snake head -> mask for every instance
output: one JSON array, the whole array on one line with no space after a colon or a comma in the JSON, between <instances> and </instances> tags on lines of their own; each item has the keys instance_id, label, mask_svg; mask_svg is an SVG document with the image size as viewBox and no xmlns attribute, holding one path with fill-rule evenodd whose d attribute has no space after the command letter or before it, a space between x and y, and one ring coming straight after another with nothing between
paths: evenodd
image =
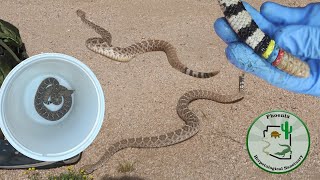
<instances>
[{"instance_id":1,"label":"snake head","mask_svg":"<svg viewBox=\"0 0 320 180\"><path fill-rule=\"evenodd\" d=\"M85 18L86 13L83 11L79 9L76 11L77 16L79 16L81 18Z\"/></svg>"},{"instance_id":2,"label":"snake head","mask_svg":"<svg viewBox=\"0 0 320 180\"><path fill-rule=\"evenodd\" d=\"M74 94L72 93L76 90L63 90L59 92L59 95L64 96L70 96L72 94Z\"/></svg>"}]
</instances>

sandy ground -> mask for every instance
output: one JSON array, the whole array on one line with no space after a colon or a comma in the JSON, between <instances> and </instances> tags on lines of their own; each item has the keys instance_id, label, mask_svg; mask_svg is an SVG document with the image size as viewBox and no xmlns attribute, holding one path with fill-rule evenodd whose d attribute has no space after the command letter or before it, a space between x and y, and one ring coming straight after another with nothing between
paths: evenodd
<instances>
[{"instance_id":1,"label":"sandy ground","mask_svg":"<svg viewBox=\"0 0 320 180\"><path fill-rule=\"evenodd\" d=\"M92 145L85 151L82 159L74 168L78 168L85 164L96 162L110 144L123 138L154 135L174 130L182 126L183 122L178 118L175 109L178 98L187 91L194 89L204 89L226 94L236 93L237 89L239 71L226 60L224 53L225 44L220 40L212 29L213 21L222 15L217 3L212 0L128 0L117 1L109 0L55 0L49 0L45 2L41 0L1 0L1 6L0 17L18 26L30 56L43 52L59 52L74 56L89 66L98 78L104 90L106 103L106 116L102 129ZM309 96L295 94L274 87L251 75L247 75L246 79L248 95L239 103L226 105L204 100L199 100L191 104L191 108L201 117L201 131L194 137L187 141L170 147L155 149L127 149L115 154L107 164L92 175L98 179L108 176L117 177L125 176L146 179L251 179L255 178L270 179L315 179L320 177L319 168L318 144L319 130L319 99ZM309 156L302 166L293 172L285 175L272 175L261 170L251 161L245 148L245 142L247 130L255 118L265 111L280 109L291 111L296 114L304 120L309 128L312 142ZM176 46L181 61L192 69L205 71L218 70L222 72L213 78L203 80L190 77L177 71L170 66L164 53L157 52L141 55L128 63L119 63L92 52L85 47L84 43L87 38L98 35L82 23L74 12L79 8L87 12L87 16L93 21L109 30L113 35L114 45L124 46L144 39L155 38L166 40ZM23 179L27 178L23 170L0 170L0 179ZM134 163L135 170L127 174L117 173L118 164L127 161ZM277 0L277 2L289 5L304 5L312 1ZM48 174L55 174L65 171L64 167L40 172L44 177ZM258 8L263 1L255 1L247 1ZM200 110L208 117L204 119Z\"/></svg>"}]
</instances>

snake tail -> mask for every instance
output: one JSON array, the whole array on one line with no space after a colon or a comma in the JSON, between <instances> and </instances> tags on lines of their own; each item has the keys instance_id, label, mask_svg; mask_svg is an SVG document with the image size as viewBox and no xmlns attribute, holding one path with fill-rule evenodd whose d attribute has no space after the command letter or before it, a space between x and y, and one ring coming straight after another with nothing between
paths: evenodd
<instances>
[{"instance_id":1,"label":"snake tail","mask_svg":"<svg viewBox=\"0 0 320 180\"><path fill-rule=\"evenodd\" d=\"M309 65L305 62L295 57L278 46L278 45L272 38L267 35L261 30L245 8L241 0L217 0L223 12L225 17L232 28L237 34L239 38L254 50L254 52L277 68L281 70L297 77L306 78L310 76L310 69Z\"/></svg>"}]
</instances>

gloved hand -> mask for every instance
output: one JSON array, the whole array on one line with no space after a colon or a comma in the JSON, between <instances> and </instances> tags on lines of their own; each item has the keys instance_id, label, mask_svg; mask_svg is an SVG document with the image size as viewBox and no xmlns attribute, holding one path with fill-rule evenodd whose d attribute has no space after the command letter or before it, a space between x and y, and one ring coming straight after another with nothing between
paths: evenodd
<instances>
[{"instance_id":1,"label":"gloved hand","mask_svg":"<svg viewBox=\"0 0 320 180\"><path fill-rule=\"evenodd\" d=\"M229 61L237 67L245 71L253 74L263 79L273 85L284 89L298 93L307 94L315 96L320 96L320 3L314 3L302 8L291 8L270 2L265 3L261 6L260 13L247 3L243 2L246 9L253 18L261 30L274 39L279 46L293 55L305 61L309 64L311 71L310 77L306 78L299 78L288 74L278 69L260 57L248 46L245 43L241 42L235 33L228 24L224 17L217 19L214 25L214 29L223 41L227 43L226 54Z\"/></svg>"}]
</instances>

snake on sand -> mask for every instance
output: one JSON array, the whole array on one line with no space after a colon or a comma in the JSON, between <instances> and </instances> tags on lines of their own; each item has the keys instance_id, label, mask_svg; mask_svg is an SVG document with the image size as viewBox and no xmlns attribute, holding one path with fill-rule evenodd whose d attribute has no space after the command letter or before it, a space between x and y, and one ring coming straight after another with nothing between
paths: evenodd
<instances>
[{"instance_id":1,"label":"snake on sand","mask_svg":"<svg viewBox=\"0 0 320 180\"><path fill-rule=\"evenodd\" d=\"M192 102L199 99L205 99L210 100L221 103L234 103L239 101L244 98L244 73L239 79L239 92L235 94L231 95L221 95L211 91L201 90L193 90L186 93L179 99L176 108L178 116L185 122L184 126L172 132L156 136L148 137L144 137L124 139L111 145L100 159L96 163L82 167L81 169L87 174L91 173L100 167L101 167L117 152L123 149L128 148L155 148L164 147L176 144L184 141L192 137L198 133L200 126L199 122L199 118L187 106Z\"/></svg>"},{"instance_id":2,"label":"snake on sand","mask_svg":"<svg viewBox=\"0 0 320 180\"><path fill-rule=\"evenodd\" d=\"M34 100L34 104L35 108L39 115L46 119L51 121L55 121L60 119L70 110L72 103L72 98L71 94L75 91L73 90L69 90L65 87L59 84L59 82L54 78L50 77L45 79L44 79L39 86L36 93ZM52 111L48 109L45 105L46 104L47 105L51 104L51 103L55 105L59 105L63 103L61 108L60 109L56 111Z\"/></svg>"},{"instance_id":3,"label":"snake on sand","mask_svg":"<svg viewBox=\"0 0 320 180\"><path fill-rule=\"evenodd\" d=\"M217 0L223 12L226 19L232 28L237 34L239 38L255 51L254 52L263 58L271 64L279 69L284 71L290 74L298 77L305 78L309 77L310 73L310 69L309 65L305 62L293 56L288 52L285 51L277 45L277 43L262 31L257 25L243 5L242 1L238 0Z\"/></svg>"},{"instance_id":4,"label":"snake on sand","mask_svg":"<svg viewBox=\"0 0 320 180\"><path fill-rule=\"evenodd\" d=\"M111 59L122 62L128 62L137 55L153 51L162 51L166 53L169 62L171 66L181 72L194 77L201 78L209 78L219 73L219 71L209 72L208 73L204 72L198 72L190 69L181 63L177 55L176 49L169 43L163 40L148 40L133 44L129 46L124 48L118 47L114 47L111 45L112 37L108 31L101 27L86 19L86 13L81 10L77 10L76 13L81 19L81 21L93 29L103 38L90 38L86 40L86 44L87 48L97 53L105 56Z\"/></svg>"}]
</instances>

